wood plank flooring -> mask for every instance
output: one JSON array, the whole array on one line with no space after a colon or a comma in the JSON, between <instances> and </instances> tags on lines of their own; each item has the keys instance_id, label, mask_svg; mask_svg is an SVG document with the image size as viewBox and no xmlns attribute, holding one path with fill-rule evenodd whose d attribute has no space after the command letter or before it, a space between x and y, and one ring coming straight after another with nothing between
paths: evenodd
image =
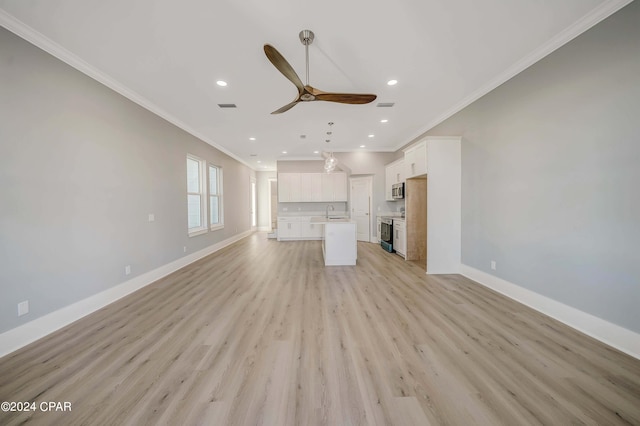
<instances>
[{"instance_id":1,"label":"wood plank flooring","mask_svg":"<svg viewBox=\"0 0 640 426\"><path fill-rule=\"evenodd\" d=\"M0 413L0 424L119 425L167 424L172 425L497 425L640 424L640 362L458 275L426 276L423 269L368 243L358 243L358 266L323 267L320 241L278 242L258 233L195 263L15 353L0 359L0 401L71 401L72 412Z\"/></svg>"}]
</instances>

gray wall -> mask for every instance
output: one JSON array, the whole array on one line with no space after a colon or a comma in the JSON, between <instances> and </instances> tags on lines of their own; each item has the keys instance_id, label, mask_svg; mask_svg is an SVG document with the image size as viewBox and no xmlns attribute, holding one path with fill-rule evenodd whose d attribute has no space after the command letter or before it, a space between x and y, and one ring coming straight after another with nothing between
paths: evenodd
<instances>
[{"instance_id":1,"label":"gray wall","mask_svg":"<svg viewBox=\"0 0 640 426\"><path fill-rule=\"evenodd\" d=\"M428 135L463 135L462 160L462 262L466 264L634 331L640 332L640 177L640 13L640 2L634 2L430 131ZM490 260L497 260L497 271L490 271Z\"/></svg>"},{"instance_id":2,"label":"gray wall","mask_svg":"<svg viewBox=\"0 0 640 426\"><path fill-rule=\"evenodd\" d=\"M0 333L90 296L191 253L250 229L250 177L255 174L252 170L128 100L0 27ZM223 167L225 229L192 238L187 237L186 196L186 153L192 153ZM17 302L29 299L31 313L17 318ZM124 267L131 264L132 274L125 277ZM155 214L155 222L148 222L149 213Z\"/></svg>"}]
</instances>

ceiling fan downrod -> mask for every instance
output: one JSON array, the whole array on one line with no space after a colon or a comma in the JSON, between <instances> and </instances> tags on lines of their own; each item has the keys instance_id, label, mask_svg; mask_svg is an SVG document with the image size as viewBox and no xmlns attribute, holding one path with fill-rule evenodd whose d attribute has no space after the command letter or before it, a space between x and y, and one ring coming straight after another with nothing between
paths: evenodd
<instances>
[{"instance_id":1,"label":"ceiling fan downrod","mask_svg":"<svg viewBox=\"0 0 640 426\"><path fill-rule=\"evenodd\" d=\"M313 42L315 35L311 30L302 30L299 34L300 40L305 47L306 63L306 85L309 86L309 45Z\"/></svg>"}]
</instances>

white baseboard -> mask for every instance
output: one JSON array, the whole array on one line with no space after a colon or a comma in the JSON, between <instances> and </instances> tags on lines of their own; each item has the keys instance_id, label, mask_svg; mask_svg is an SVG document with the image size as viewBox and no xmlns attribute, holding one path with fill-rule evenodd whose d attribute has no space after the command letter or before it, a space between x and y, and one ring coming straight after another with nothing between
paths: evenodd
<instances>
[{"instance_id":1,"label":"white baseboard","mask_svg":"<svg viewBox=\"0 0 640 426\"><path fill-rule=\"evenodd\" d=\"M466 265L462 264L460 270L462 275L559 321L571 327L635 358L640 359L640 334L627 329L534 292L487 273Z\"/></svg>"},{"instance_id":2,"label":"white baseboard","mask_svg":"<svg viewBox=\"0 0 640 426\"><path fill-rule=\"evenodd\" d=\"M38 318L32 321L0 334L0 357L15 351L71 323L116 301L121 298L142 288L198 260L223 248L252 234L254 231L247 231L188 255L101 292Z\"/></svg>"}]
</instances>

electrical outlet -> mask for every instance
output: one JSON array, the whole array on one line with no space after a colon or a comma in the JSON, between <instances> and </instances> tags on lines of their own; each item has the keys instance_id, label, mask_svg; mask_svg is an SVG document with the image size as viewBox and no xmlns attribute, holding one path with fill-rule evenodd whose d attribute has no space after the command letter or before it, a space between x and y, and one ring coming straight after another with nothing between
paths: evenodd
<instances>
[{"instance_id":1,"label":"electrical outlet","mask_svg":"<svg viewBox=\"0 0 640 426\"><path fill-rule=\"evenodd\" d=\"M155 215L152 213L148 215L148 221L150 222L154 222L155 220Z\"/></svg>"},{"instance_id":2,"label":"electrical outlet","mask_svg":"<svg viewBox=\"0 0 640 426\"><path fill-rule=\"evenodd\" d=\"M27 300L24 301L19 303L18 302L17 309L18 316L22 316L28 314L29 312L29 301Z\"/></svg>"},{"instance_id":3,"label":"electrical outlet","mask_svg":"<svg viewBox=\"0 0 640 426\"><path fill-rule=\"evenodd\" d=\"M187 252L187 248L185 245L183 248L183 252L186 253Z\"/></svg>"},{"instance_id":4,"label":"electrical outlet","mask_svg":"<svg viewBox=\"0 0 640 426\"><path fill-rule=\"evenodd\" d=\"M125 268L125 275L129 275L131 272L131 267L130 265L126 265Z\"/></svg>"},{"instance_id":5,"label":"electrical outlet","mask_svg":"<svg viewBox=\"0 0 640 426\"><path fill-rule=\"evenodd\" d=\"M495 270L494 271L496 270L496 261L493 261L492 259L491 264L491 270Z\"/></svg>"},{"instance_id":6,"label":"electrical outlet","mask_svg":"<svg viewBox=\"0 0 640 426\"><path fill-rule=\"evenodd\" d=\"M284 212L288 211L288 209L289 208L285 207L283 209Z\"/></svg>"}]
</instances>

